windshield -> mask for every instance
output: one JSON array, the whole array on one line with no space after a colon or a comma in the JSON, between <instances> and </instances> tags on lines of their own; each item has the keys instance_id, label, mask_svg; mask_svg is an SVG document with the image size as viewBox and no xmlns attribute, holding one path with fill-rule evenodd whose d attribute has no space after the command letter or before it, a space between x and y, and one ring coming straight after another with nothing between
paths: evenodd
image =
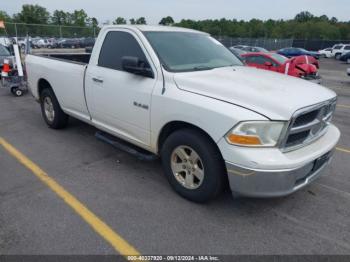
<instances>
[{"instance_id":1,"label":"windshield","mask_svg":"<svg viewBox=\"0 0 350 262\"><path fill-rule=\"evenodd\" d=\"M268 53L269 51L267 49L260 47L255 47L256 50L258 50L258 52Z\"/></svg>"},{"instance_id":2,"label":"windshield","mask_svg":"<svg viewBox=\"0 0 350 262\"><path fill-rule=\"evenodd\" d=\"M232 47L230 47L229 50L230 50L236 55L241 55L246 54L246 51L236 48Z\"/></svg>"},{"instance_id":3,"label":"windshield","mask_svg":"<svg viewBox=\"0 0 350 262\"><path fill-rule=\"evenodd\" d=\"M242 62L225 47L221 43L207 35L198 33L176 32L144 32L145 35L162 62L168 71L179 72L206 70L222 67L235 66L243 66Z\"/></svg>"},{"instance_id":4,"label":"windshield","mask_svg":"<svg viewBox=\"0 0 350 262\"><path fill-rule=\"evenodd\" d=\"M11 55L7 48L1 45L0 46L0 56L10 56Z\"/></svg>"},{"instance_id":5,"label":"windshield","mask_svg":"<svg viewBox=\"0 0 350 262\"><path fill-rule=\"evenodd\" d=\"M281 55L274 53L272 53L270 54L272 58L278 61L279 63L283 64L289 59Z\"/></svg>"}]
</instances>

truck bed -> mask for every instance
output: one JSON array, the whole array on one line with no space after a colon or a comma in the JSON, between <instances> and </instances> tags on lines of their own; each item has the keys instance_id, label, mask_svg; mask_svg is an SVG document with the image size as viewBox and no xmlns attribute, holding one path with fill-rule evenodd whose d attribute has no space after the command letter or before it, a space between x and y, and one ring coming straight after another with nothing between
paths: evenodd
<instances>
[{"instance_id":1,"label":"truck bed","mask_svg":"<svg viewBox=\"0 0 350 262\"><path fill-rule=\"evenodd\" d=\"M56 59L61 60L68 62L73 62L81 64L88 64L90 60L91 54L87 53L71 54L73 53L55 53L51 54L37 54L37 56Z\"/></svg>"},{"instance_id":2,"label":"truck bed","mask_svg":"<svg viewBox=\"0 0 350 262\"><path fill-rule=\"evenodd\" d=\"M28 84L31 89L35 91L31 92L35 98L39 100L38 86L40 81L44 80L48 82L54 91L61 106L64 111L73 115L78 115L77 117L83 118L84 117L89 119L89 115L86 104L85 99L84 80L85 82L85 72L87 67L87 63L90 58L90 54L46 54L26 55L26 65L28 76Z\"/></svg>"}]
</instances>

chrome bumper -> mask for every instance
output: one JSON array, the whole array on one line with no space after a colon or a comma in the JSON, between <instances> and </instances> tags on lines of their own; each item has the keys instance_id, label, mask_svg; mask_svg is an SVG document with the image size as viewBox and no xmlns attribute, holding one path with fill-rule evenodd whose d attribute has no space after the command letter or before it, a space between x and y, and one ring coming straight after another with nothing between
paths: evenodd
<instances>
[{"instance_id":1,"label":"chrome bumper","mask_svg":"<svg viewBox=\"0 0 350 262\"><path fill-rule=\"evenodd\" d=\"M289 195L306 186L323 174L326 168L332 159L334 151L331 151L319 158L301 167L293 169L275 170L267 170L249 169L232 164L233 163L226 162L226 166L231 189L234 195L238 195L250 197L279 197Z\"/></svg>"}]
</instances>

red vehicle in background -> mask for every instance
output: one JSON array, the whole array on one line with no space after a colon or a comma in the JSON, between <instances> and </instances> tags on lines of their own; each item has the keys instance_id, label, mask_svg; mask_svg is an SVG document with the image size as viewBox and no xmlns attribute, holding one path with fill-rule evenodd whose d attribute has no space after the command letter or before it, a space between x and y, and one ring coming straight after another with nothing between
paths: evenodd
<instances>
[{"instance_id":1,"label":"red vehicle in background","mask_svg":"<svg viewBox=\"0 0 350 262\"><path fill-rule=\"evenodd\" d=\"M319 63L314 57L310 56L300 56L289 59L283 56L276 53L249 53L241 55L244 60L248 66L254 67L267 70L289 75L320 83L320 78L318 72L319 67Z\"/></svg>"}]
</instances>

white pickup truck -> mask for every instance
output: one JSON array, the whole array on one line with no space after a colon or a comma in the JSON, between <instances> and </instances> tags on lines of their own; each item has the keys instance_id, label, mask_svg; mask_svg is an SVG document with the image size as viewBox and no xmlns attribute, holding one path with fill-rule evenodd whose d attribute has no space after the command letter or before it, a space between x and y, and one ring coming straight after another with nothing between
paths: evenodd
<instances>
[{"instance_id":1,"label":"white pickup truck","mask_svg":"<svg viewBox=\"0 0 350 262\"><path fill-rule=\"evenodd\" d=\"M267 71L247 67L225 47L205 33L181 28L157 26L107 26L102 29L91 54L75 54L27 55L26 62L29 85L33 96L40 102L43 117L50 128L58 129L67 126L69 116L82 120L105 132L155 155L160 156L165 174L174 190L187 199L198 202L204 202L217 196L228 182L234 195L257 197L274 197L288 195L304 187L321 175L332 158L332 154L340 136L339 130L330 123L336 106L336 95L333 91L307 81Z\"/></svg>"}]
</instances>

